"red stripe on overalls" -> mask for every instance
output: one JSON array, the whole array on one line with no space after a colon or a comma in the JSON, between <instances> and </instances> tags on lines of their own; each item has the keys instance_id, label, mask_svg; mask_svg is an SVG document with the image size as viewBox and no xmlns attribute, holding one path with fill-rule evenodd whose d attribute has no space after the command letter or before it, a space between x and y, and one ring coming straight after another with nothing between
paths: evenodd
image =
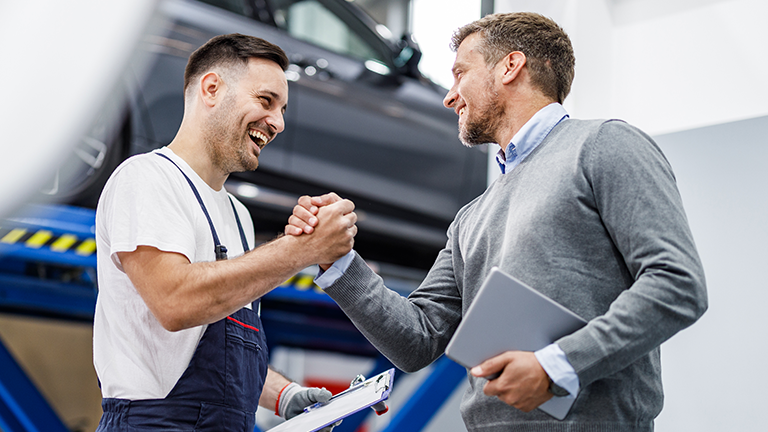
<instances>
[{"instance_id":1,"label":"red stripe on overalls","mask_svg":"<svg viewBox=\"0 0 768 432\"><path fill-rule=\"evenodd\" d=\"M242 326L253 330L258 332L260 330L259 329L255 327L244 323L229 316L226 318Z\"/></svg>"}]
</instances>

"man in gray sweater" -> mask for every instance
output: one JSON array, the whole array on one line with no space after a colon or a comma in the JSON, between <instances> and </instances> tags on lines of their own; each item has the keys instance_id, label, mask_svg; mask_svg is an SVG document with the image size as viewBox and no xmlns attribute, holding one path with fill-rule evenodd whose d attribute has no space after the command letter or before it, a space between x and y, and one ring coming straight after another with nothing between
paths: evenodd
<instances>
[{"instance_id":1,"label":"man in gray sweater","mask_svg":"<svg viewBox=\"0 0 768 432\"><path fill-rule=\"evenodd\" d=\"M320 266L325 271L317 280L363 333L391 361L406 372L421 369L440 357L490 269L496 265L586 319L589 325L537 352L509 351L468 371L469 385L460 408L469 431L650 431L663 403L659 345L698 319L707 308L704 276L671 169L659 148L646 134L620 121L585 121L569 119L561 104L571 88L575 61L569 37L552 21L534 13L493 14L459 29L453 36L455 82L444 102L459 115L460 139L468 146L495 142L501 146L497 158L502 174L484 193L459 211L448 231L448 241L422 284L407 299L389 290L354 251L335 263ZM301 198L285 233L309 236L318 224L317 208L339 199L333 194ZM561 422L535 408L556 394L578 395L569 415ZM501 377L491 381L482 378L498 372Z\"/></svg>"}]
</instances>

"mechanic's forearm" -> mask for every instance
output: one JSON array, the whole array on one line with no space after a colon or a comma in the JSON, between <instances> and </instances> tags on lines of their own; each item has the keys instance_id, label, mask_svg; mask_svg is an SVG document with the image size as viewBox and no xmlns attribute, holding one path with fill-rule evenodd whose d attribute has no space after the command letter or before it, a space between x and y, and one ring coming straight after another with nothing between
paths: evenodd
<instances>
[{"instance_id":1,"label":"mechanic's forearm","mask_svg":"<svg viewBox=\"0 0 768 432\"><path fill-rule=\"evenodd\" d=\"M176 331L214 322L227 316L270 291L302 269L313 263L301 242L292 237L281 237L239 257L225 261L190 263L164 266L168 269L160 281L154 280L149 282L157 285L140 291L158 320L168 331ZM164 254L157 259L165 259ZM141 284L134 281L138 288Z\"/></svg>"},{"instance_id":2,"label":"mechanic's forearm","mask_svg":"<svg viewBox=\"0 0 768 432\"><path fill-rule=\"evenodd\" d=\"M292 382L286 378L281 374L275 371L270 367L268 371L264 386L260 397L259 404L262 407L272 410L276 410L277 399L282 389Z\"/></svg>"}]
</instances>

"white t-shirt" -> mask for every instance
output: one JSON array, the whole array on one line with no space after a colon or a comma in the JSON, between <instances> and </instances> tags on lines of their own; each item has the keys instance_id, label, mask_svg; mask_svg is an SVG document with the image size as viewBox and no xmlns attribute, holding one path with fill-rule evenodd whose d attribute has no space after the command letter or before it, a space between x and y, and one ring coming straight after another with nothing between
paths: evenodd
<instances>
[{"instance_id":1,"label":"white t-shirt","mask_svg":"<svg viewBox=\"0 0 768 432\"><path fill-rule=\"evenodd\" d=\"M163 398L170 392L186 368L207 325L170 333L162 327L148 308L122 269L117 253L134 251L139 245L152 246L164 251L183 254L192 262L214 261L214 243L208 222L188 182L170 161L154 153L159 152L171 158L189 177L195 185L210 215L221 243L227 247L229 259L243 254L242 243L226 189L213 190L179 157L165 147L154 152L131 157L116 169L103 190L96 212L96 231L99 291L94 318L94 365L101 383L102 397L107 398L140 399ZM250 247L254 248L254 233L252 220L246 208L233 198Z\"/></svg>"}]
</instances>

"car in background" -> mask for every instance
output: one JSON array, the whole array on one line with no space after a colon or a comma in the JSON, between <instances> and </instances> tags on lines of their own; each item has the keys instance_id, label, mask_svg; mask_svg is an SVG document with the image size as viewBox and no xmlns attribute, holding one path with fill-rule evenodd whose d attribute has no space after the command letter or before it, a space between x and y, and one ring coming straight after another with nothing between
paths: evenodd
<instances>
[{"instance_id":1,"label":"car in background","mask_svg":"<svg viewBox=\"0 0 768 432\"><path fill-rule=\"evenodd\" d=\"M299 195L333 192L355 201L359 218L356 248L366 259L426 270L446 241L445 231L459 208L485 190L487 158L484 148L466 148L457 141L457 116L441 104L447 90L424 78L417 68L421 53L409 34L393 40L387 30L349 0L171 0L160 3L164 24L147 35L140 48L148 62L142 72L126 71L126 100L116 104L81 142L70 160L65 163L47 192L61 201L94 207L101 189L112 170L129 155L146 152L172 142L183 115L183 73L189 54L213 36L226 33L241 33L261 37L285 49L291 63L286 73L289 83L289 102L285 117L286 129L263 151L257 171L232 174L225 187L249 207L259 238L267 240L281 232Z\"/></svg>"}]
</instances>

